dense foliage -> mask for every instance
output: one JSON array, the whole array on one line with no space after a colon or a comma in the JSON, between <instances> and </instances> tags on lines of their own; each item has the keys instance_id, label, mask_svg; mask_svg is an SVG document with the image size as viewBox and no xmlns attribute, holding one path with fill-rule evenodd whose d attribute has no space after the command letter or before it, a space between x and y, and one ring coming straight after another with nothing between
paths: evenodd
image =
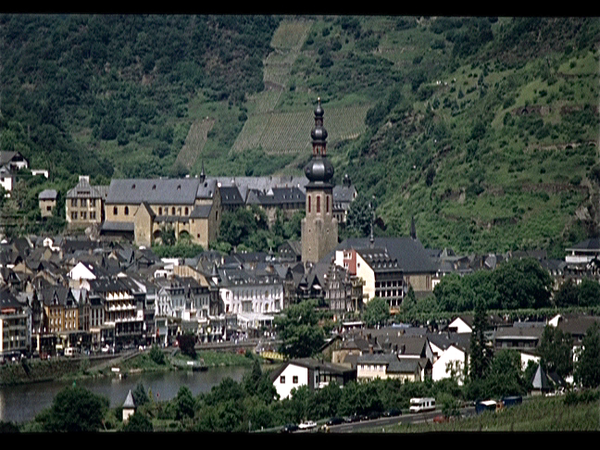
<instances>
[{"instance_id":1,"label":"dense foliage","mask_svg":"<svg viewBox=\"0 0 600 450\"><path fill-rule=\"evenodd\" d=\"M301 221L304 216L304 211L298 211L289 219L285 218L282 211L278 209L275 213L274 223L270 227L265 211L255 205L248 208L239 208L232 212L227 211L223 213L217 242L212 243L211 247L228 253L234 249L238 251L273 252L286 240L299 240L301 236Z\"/></svg>"},{"instance_id":2,"label":"dense foliage","mask_svg":"<svg viewBox=\"0 0 600 450\"><path fill-rule=\"evenodd\" d=\"M493 270L479 270L463 276L453 273L444 276L434 290L434 296L440 311L454 312L473 311L477 301L483 302L483 307L487 309L509 310L522 309L538 309L551 306L552 286L552 277L535 259L512 259L499 265Z\"/></svg>"},{"instance_id":3,"label":"dense foliage","mask_svg":"<svg viewBox=\"0 0 600 450\"><path fill-rule=\"evenodd\" d=\"M36 417L36 421L42 422L44 431L51 432L89 432L100 431L103 426L103 421L104 415L108 409L109 405L108 399L97 395L83 388L73 386L73 387L66 388L57 394L50 408Z\"/></svg>"},{"instance_id":4,"label":"dense foliage","mask_svg":"<svg viewBox=\"0 0 600 450\"><path fill-rule=\"evenodd\" d=\"M288 358L301 358L313 356L324 344L326 333L325 329L320 322L324 316L317 310L318 302L315 300L308 300L290 306L286 308L283 314L275 318L275 326L277 330L278 336L281 342L279 351Z\"/></svg>"},{"instance_id":5,"label":"dense foliage","mask_svg":"<svg viewBox=\"0 0 600 450\"><path fill-rule=\"evenodd\" d=\"M210 175L267 175L282 170L300 172L303 158L296 155L267 155L259 145L244 152L230 151L247 120L265 111L252 97L269 89L278 96L268 112L307 111L317 92L328 106L371 104L364 119L366 131L355 137L337 139L329 149L339 178L347 172L364 199L377 198L376 233L406 234L411 217L415 217L420 240L428 247L450 246L460 252L547 248L551 255L561 257L564 247L595 233L598 212L592 197L598 192L597 135L597 45L600 27L595 18L507 17L316 17L153 15L29 15L7 14L0 16L3 91L0 106L0 144L3 150L20 150L35 168L49 169L50 178L28 186L27 198L12 201L3 217L20 216L13 229L19 232L56 231L64 227L64 211L58 211L55 219L42 221L36 211L35 197L45 187L58 188L61 199L83 171L95 182L107 183L110 177L179 176L198 173L201 159L210 167ZM212 124L204 147L197 147L196 163L177 160L193 122L208 119ZM272 43L279 25L284 22L311 23L299 42ZM365 234L369 227L364 217L344 232ZM257 127L255 133L270 135L272 130ZM263 245L270 237L261 236L253 247ZM267 63L283 54L287 62Z\"/></svg>"}]
</instances>

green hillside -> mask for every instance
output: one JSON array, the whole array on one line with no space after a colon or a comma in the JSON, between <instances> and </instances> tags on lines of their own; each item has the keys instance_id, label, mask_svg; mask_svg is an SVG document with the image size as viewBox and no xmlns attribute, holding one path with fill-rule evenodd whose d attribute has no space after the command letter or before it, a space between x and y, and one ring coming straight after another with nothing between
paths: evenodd
<instances>
[{"instance_id":1,"label":"green hillside","mask_svg":"<svg viewBox=\"0 0 600 450\"><path fill-rule=\"evenodd\" d=\"M600 24L597 18L534 18L337 16L111 16L5 15L0 17L2 90L0 102L0 144L4 150L17 149L30 159L32 167L49 169L51 179L36 183L20 209L34 211L31 197L45 187L55 187L64 195L79 173L88 173L95 182L105 182L111 177L179 176L199 173L203 165L209 175L264 175L281 172L298 174L309 156L312 113L317 97L323 99L329 153L336 167L337 181L347 172L365 198L374 198L383 225L375 230L379 234L405 234L414 215L420 240L429 247L451 246L459 252L544 248L560 258L565 245L598 233L598 48ZM23 229L40 229L35 212L28 212Z\"/></svg>"}]
</instances>

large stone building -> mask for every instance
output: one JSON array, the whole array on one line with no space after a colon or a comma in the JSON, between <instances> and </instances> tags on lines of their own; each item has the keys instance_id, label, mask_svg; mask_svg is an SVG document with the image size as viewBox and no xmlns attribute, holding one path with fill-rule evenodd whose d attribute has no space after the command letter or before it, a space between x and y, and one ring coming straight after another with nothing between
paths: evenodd
<instances>
[{"instance_id":1,"label":"large stone building","mask_svg":"<svg viewBox=\"0 0 600 450\"><path fill-rule=\"evenodd\" d=\"M99 227L102 223L104 219L104 204L108 190L108 186L92 185L91 186L89 176L79 176L79 181L77 185L67 192L65 208L67 225L69 229L84 229L88 227Z\"/></svg>"},{"instance_id":2,"label":"large stone building","mask_svg":"<svg viewBox=\"0 0 600 450\"><path fill-rule=\"evenodd\" d=\"M399 307L404 297L411 287L417 297L422 297L430 294L433 290L433 280L436 275L437 267L416 236L402 237L353 238L344 240L335 250L335 263L346 268L350 273L362 279L363 283L363 299L366 304L375 297L385 298L392 309Z\"/></svg>"},{"instance_id":3,"label":"large stone building","mask_svg":"<svg viewBox=\"0 0 600 450\"><path fill-rule=\"evenodd\" d=\"M302 222L301 234L302 238L302 263L317 263L338 245L338 220L334 217L333 204L333 187L332 180L334 173L334 169L326 154L326 148L327 132L323 125L323 118L324 112L319 99L318 104L314 112L315 126L311 132L312 142L312 158L304 169L305 174L309 181L306 185L306 215Z\"/></svg>"},{"instance_id":4,"label":"large stone building","mask_svg":"<svg viewBox=\"0 0 600 450\"><path fill-rule=\"evenodd\" d=\"M216 180L203 177L175 179L117 179L111 181L106 201L105 211L106 219L102 227L102 233L107 236L121 235L133 240L137 245L150 246L159 239L164 238L164 234L172 230L176 239L186 235L194 242L206 248L217 238L221 214L220 195Z\"/></svg>"}]
</instances>

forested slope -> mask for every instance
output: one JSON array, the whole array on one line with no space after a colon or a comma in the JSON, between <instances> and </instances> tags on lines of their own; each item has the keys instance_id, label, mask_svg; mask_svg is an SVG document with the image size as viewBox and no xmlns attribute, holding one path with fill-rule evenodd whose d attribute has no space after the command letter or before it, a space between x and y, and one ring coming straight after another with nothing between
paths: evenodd
<instances>
[{"instance_id":1,"label":"forested slope","mask_svg":"<svg viewBox=\"0 0 600 450\"><path fill-rule=\"evenodd\" d=\"M0 15L1 56L0 143L3 150L20 150L34 167L50 170L50 180L29 181L28 194L14 199L13 210L23 211L23 231L43 229L35 209L35 194L45 187L56 187L63 196L82 172L91 175L94 182L105 183L111 178L196 175L203 163L209 175L262 175L278 172L299 173L309 154L311 113L317 97L322 97L329 136L329 152L336 168L337 181L347 172L362 194L360 205L375 198L380 234L407 234L411 217L415 217L419 238L429 247L451 246L458 251L503 251L519 248L546 248L559 257L566 245L597 233L598 213L598 60L599 24L596 18L375 17L262 16L161 16ZM357 217L357 230L365 218Z\"/></svg>"}]
</instances>

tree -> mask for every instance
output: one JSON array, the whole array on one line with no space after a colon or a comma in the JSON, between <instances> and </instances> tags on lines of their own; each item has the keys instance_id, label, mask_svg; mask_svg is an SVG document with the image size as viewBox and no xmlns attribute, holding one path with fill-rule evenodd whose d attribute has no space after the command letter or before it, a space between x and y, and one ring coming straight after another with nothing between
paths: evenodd
<instances>
[{"instance_id":1,"label":"tree","mask_svg":"<svg viewBox=\"0 0 600 450\"><path fill-rule=\"evenodd\" d=\"M372 327L380 325L385 325L388 320L390 316L390 309L387 301L383 298L375 297L367 303L364 309L363 318L365 323L368 327Z\"/></svg>"},{"instance_id":2,"label":"tree","mask_svg":"<svg viewBox=\"0 0 600 450\"><path fill-rule=\"evenodd\" d=\"M213 387L209 393L205 394L202 400L205 405L213 406L230 401L237 403L241 402L246 395L243 387L237 382L229 377L225 377L217 386Z\"/></svg>"},{"instance_id":3,"label":"tree","mask_svg":"<svg viewBox=\"0 0 600 450\"><path fill-rule=\"evenodd\" d=\"M600 283L592 279L584 278L579 286L578 298L578 302L579 306L587 307L600 305Z\"/></svg>"},{"instance_id":4,"label":"tree","mask_svg":"<svg viewBox=\"0 0 600 450\"><path fill-rule=\"evenodd\" d=\"M196 340L195 335L190 333L185 333L177 337L178 344L181 351L184 355L188 356L194 360L197 356L195 348Z\"/></svg>"},{"instance_id":5,"label":"tree","mask_svg":"<svg viewBox=\"0 0 600 450\"><path fill-rule=\"evenodd\" d=\"M475 305L473 328L471 335L471 352L469 362L469 376L471 381L482 380L487 373L492 356L492 350L488 345L485 333L488 328L485 306L483 300L479 299Z\"/></svg>"},{"instance_id":6,"label":"tree","mask_svg":"<svg viewBox=\"0 0 600 450\"><path fill-rule=\"evenodd\" d=\"M275 319L275 324L278 329L281 341L280 352L290 358L299 358L312 356L324 343L325 335L323 328L319 324L320 317L316 310L317 304L317 300L306 300L298 304L290 306L285 312L284 316L280 316Z\"/></svg>"},{"instance_id":7,"label":"tree","mask_svg":"<svg viewBox=\"0 0 600 450\"><path fill-rule=\"evenodd\" d=\"M149 356L151 360L155 363L160 365L164 365L166 362L164 353L162 351L159 346L155 345L153 345L149 353Z\"/></svg>"},{"instance_id":8,"label":"tree","mask_svg":"<svg viewBox=\"0 0 600 450\"><path fill-rule=\"evenodd\" d=\"M179 420L186 418L193 418L195 413L195 407L196 403L191 391L187 386L181 386L177 394L175 401L176 419Z\"/></svg>"},{"instance_id":9,"label":"tree","mask_svg":"<svg viewBox=\"0 0 600 450\"><path fill-rule=\"evenodd\" d=\"M254 358L252 369L251 371L245 374L242 380L242 384L248 396L254 396L265 404L269 404L274 401L277 395L277 392L273 384L270 380L267 374L263 373L259 358Z\"/></svg>"},{"instance_id":10,"label":"tree","mask_svg":"<svg viewBox=\"0 0 600 450\"><path fill-rule=\"evenodd\" d=\"M144 433L153 431L153 425L151 420L143 414L137 411L132 415L128 417L127 423L123 426L123 431L130 432L142 432Z\"/></svg>"},{"instance_id":11,"label":"tree","mask_svg":"<svg viewBox=\"0 0 600 450\"><path fill-rule=\"evenodd\" d=\"M596 388L600 386L600 356L600 325L595 321L588 329L582 341L581 353L579 355L575 367L574 377L577 383L586 388Z\"/></svg>"},{"instance_id":12,"label":"tree","mask_svg":"<svg viewBox=\"0 0 600 450\"><path fill-rule=\"evenodd\" d=\"M225 212L224 211L219 229L219 239L230 244L235 247L242 243L258 229L257 222L252 210L245 208L239 208L234 212Z\"/></svg>"},{"instance_id":13,"label":"tree","mask_svg":"<svg viewBox=\"0 0 600 450\"><path fill-rule=\"evenodd\" d=\"M346 225L346 230L348 234L354 237L364 237L370 235L374 207L373 205L366 196L359 194L350 205L347 216Z\"/></svg>"},{"instance_id":14,"label":"tree","mask_svg":"<svg viewBox=\"0 0 600 450\"><path fill-rule=\"evenodd\" d=\"M521 368L521 358L519 353L514 350L500 350L491 358L489 369L484 379L484 390L486 398L493 397L497 398L505 396L526 394L526 383Z\"/></svg>"},{"instance_id":15,"label":"tree","mask_svg":"<svg viewBox=\"0 0 600 450\"><path fill-rule=\"evenodd\" d=\"M574 306L578 304L579 300L579 289L577 285L570 279L568 279L562 283L557 291L554 296L554 304L558 307Z\"/></svg>"},{"instance_id":16,"label":"tree","mask_svg":"<svg viewBox=\"0 0 600 450\"><path fill-rule=\"evenodd\" d=\"M136 386L132 392L133 400L134 400L134 404L139 407L149 402L150 400L149 396L145 389L144 385L140 382L136 385Z\"/></svg>"},{"instance_id":17,"label":"tree","mask_svg":"<svg viewBox=\"0 0 600 450\"><path fill-rule=\"evenodd\" d=\"M501 307L505 309L532 308L541 308L549 306L552 289L553 280L548 271L543 268L536 259L529 258L523 259L512 259L496 268L494 272L494 282L495 288L501 301Z\"/></svg>"},{"instance_id":18,"label":"tree","mask_svg":"<svg viewBox=\"0 0 600 450\"><path fill-rule=\"evenodd\" d=\"M91 432L98 431L102 428L103 418L109 406L109 402L107 398L95 394L83 388L72 386L74 387L68 387L59 392L54 399L46 418L44 426L45 431L54 432Z\"/></svg>"},{"instance_id":19,"label":"tree","mask_svg":"<svg viewBox=\"0 0 600 450\"><path fill-rule=\"evenodd\" d=\"M549 325L545 327L539 347L539 351L542 365L548 373L554 372L564 379L573 372L573 340L570 334L562 331L561 329Z\"/></svg>"}]
</instances>

